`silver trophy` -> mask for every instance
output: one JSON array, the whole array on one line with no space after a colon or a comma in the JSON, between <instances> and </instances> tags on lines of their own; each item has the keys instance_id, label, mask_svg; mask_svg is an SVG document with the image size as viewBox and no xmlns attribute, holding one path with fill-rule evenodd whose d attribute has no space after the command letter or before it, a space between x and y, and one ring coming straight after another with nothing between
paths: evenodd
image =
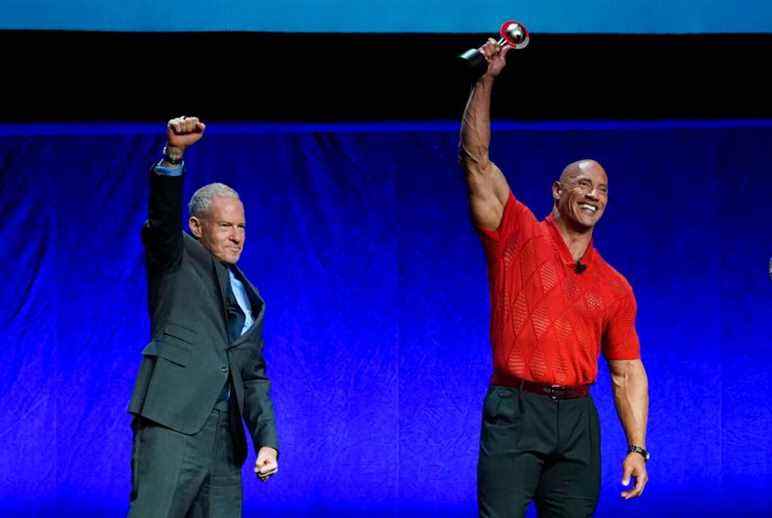
<instances>
[{"instance_id":1,"label":"silver trophy","mask_svg":"<svg viewBox=\"0 0 772 518\"><path fill-rule=\"evenodd\" d=\"M509 46L515 49L521 49L526 47L529 42L529 33L524 25L514 20L508 20L503 23L499 31L500 37L497 43L499 47ZM471 66L476 66L484 62L484 55L477 48L466 51L459 57Z\"/></svg>"}]
</instances>

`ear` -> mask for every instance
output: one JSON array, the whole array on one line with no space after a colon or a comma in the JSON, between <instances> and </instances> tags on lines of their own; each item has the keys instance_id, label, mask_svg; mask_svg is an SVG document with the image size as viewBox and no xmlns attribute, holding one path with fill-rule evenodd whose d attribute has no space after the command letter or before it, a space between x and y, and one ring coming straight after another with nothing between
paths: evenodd
<instances>
[{"instance_id":1,"label":"ear","mask_svg":"<svg viewBox=\"0 0 772 518\"><path fill-rule=\"evenodd\" d=\"M190 230L194 237L201 240L202 234L202 223L200 219L194 216L191 216L188 221Z\"/></svg>"},{"instance_id":2,"label":"ear","mask_svg":"<svg viewBox=\"0 0 772 518\"><path fill-rule=\"evenodd\" d=\"M557 180L553 182L552 187L552 196L554 201L557 202L559 199L562 192L562 187L561 183Z\"/></svg>"}]
</instances>

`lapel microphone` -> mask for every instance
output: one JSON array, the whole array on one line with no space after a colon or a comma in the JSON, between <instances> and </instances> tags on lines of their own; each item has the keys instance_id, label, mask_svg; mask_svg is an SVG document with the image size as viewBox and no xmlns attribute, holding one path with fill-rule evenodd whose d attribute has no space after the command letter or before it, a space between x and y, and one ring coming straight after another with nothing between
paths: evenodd
<instances>
[{"instance_id":1,"label":"lapel microphone","mask_svg":"<svg viewBox=\"0 0 772 518\"><path fill-rule=\"evenodd\" d=\"M577 274L581 274L587 269L587 265L580 262L581 261L577 259L575 267L575 271Z\"/></svg>"}]
</instances>

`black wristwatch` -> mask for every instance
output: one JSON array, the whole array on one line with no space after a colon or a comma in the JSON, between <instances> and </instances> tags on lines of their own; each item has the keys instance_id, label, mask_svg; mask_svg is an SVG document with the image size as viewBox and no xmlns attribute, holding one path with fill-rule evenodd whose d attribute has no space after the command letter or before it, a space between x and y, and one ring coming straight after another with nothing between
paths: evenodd
<instances>
[{"instance_id":1,"label":"black wristwatch","mask_svg":"<svg viewBox=\"0 0 772 518\"><path fill-rule=\"evenodd\" d=\"M173 165L179 165L182 161L182 156L183 154L181 150L165 145L163 149L163 156L165 161Z\"/></svg>"},{"instance_id":2,"label":"black wristwatch","mask_svg":"<svg viewBox=\"0 0 772 518\"><path fill-rule=\"evenodd\" d=\"M637 453L641 455L647 463L649 460L651 455L650 455L649 451L648 451L642 447L635 445L630 445L629 448L628 453Z\"/></svg>"}]
</instances>

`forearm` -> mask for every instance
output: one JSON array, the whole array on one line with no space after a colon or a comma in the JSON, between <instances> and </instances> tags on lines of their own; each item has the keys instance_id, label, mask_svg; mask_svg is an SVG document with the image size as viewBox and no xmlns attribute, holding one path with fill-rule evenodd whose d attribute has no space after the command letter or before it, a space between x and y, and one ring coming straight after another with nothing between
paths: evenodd
<instances>
[{"instance_id":1,"label":"forearm","mask_svg":"<svg viewBox=\"0 0 772 518\"><path fill-rule=\"evenodd\" d=\"M269 395L270 384L267 380L263 382L253 381L245 384L245 407L244 416L253 439L254 446L257 451L262 447L270 447L278 451L278 442L275 424L275 420L272 402Z\"/></svg>"},{"instance_id":2,"label":"forearm","mask_svg":"<svg viewBox=\"0 0 772 518\"><path fill-rule=\"evenodd\" d=\"M478 79L472 90L463 114L461 133L461 140L459 148L459 158L468 174L470 167L482 170L486 169L488 162L488 152L491 138L490 119L490 111L492 90L494 82L494 76L486 74Z\"/></svg>"},{"instance_id":3,"label":"forearm","mask_svg":"<svg viewBox=\"0 0 772 518\"><path fill-rule=\"evenodd\" d=\"M648 382L644 366L640 360L626 361L612 362L612 381L616 409L627 438L628 444L641 446L646 449L646 431L648 415L649 398L648 393Z\"/></svg>"},{"instance_id":4,"label":"forearm","mask_svg":"<svg viewBox=\"0 0 772 518\"><path fill-rule=\"evenodd\" d=\"M270 382L265 373L265 364L260 353L256 366L242 374L245 394L244 409L244 417L253 438L255 449L266 446L278 450L278 444L273 406L270 396Z\"/></svg>"}]
</instances>

